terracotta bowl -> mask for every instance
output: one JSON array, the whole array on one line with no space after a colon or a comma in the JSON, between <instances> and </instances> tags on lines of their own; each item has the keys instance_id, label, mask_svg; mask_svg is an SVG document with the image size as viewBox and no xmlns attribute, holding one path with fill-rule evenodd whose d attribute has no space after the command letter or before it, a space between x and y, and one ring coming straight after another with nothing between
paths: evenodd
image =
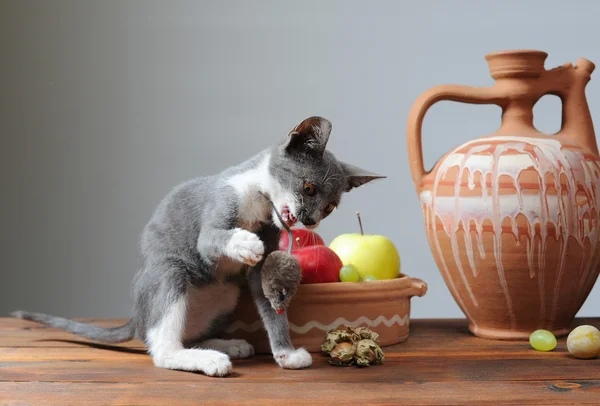
<instances>
[{"instance_id":1,"label":"terracotta bowl","mask_svg":"<svg viewBox=\"0 0 600 406\"><path fill-rule=\"evenodd\" d=\"M364 282L346 282L300 285L287 311L291 339L296 347L303 347L310 352L321 352L320 347L328 331L343 325L368 327L380 335L380 343L382 347L402 342L408 338L410 314L410 299L414 296L424 296L427 290L427 284L421 280L401 275L398 279ZM232 338L245 339L254 346L257 353L270 353L269 341L249 291L243 288L237 308L233 312L230 326L226 332L224 338Z\"/></svg>"}]
</instances>

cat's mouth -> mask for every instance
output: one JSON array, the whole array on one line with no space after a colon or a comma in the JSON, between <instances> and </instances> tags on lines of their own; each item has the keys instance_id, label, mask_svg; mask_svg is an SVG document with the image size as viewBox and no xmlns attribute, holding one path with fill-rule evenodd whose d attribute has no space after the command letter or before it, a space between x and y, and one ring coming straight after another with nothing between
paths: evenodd
<instances>
[{"instance_id":1,"label":"cat's mouth","mask_svg":"<svg viewBox=\"0 0 600 406\"><path fill-rule=\"evenodd\" d=\"M282 210L281 211L281 216L287 226L290 227L294 226L297 221L297 219L294 215L290 210L288 206L284 206Z\"/></svg>"}]
</instances>

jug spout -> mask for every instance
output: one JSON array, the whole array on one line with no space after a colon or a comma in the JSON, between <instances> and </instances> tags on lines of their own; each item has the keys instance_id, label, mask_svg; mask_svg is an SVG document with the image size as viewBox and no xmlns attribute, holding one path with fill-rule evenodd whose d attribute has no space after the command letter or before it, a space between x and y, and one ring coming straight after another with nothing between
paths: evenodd
<instances>
[{"instance_id":1,"label":"jug spout","mask_svg":"<svg viewBox=\"0 0 600 406\"><path fill-rule=\"evenodd\" d=\"M562 121L562 125L561 129L557 135L569 140L575 144L592 152L598 156L598 149L592 119L585 92L586 85L591 80L591 75L595 68L595 64L585 58L580 58L575 65L569 64L547 71L544 79L549 89L547 93L554 94L561 98L563 104Z\"/></svg>"}]
</instances>

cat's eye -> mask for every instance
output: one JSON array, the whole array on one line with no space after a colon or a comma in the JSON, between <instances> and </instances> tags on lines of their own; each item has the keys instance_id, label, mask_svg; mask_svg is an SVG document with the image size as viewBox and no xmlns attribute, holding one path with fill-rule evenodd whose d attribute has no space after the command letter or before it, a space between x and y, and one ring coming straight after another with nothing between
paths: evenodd
<instances>
[{"instance_id":1,"label":"cat's eye","mask_svg":"<svg viewBox=\"0 0 600 406\"><path fill-rule=\"evenodd\" d=\"M336 206L334 205L336 204L330 203L325 207L325 213L329 214L330 213L334 210Z\"/></svg>"},{"instance_id":2,"label":"cat's eye","mask_svg":"<svg viewBox=\"0 0 600 406\"><path fill-rule=\"evenodd\" d=\"M305 182L303 186L303 190L306 195L310 196L314 196L316 191L314 185L310 183L306 182Z\"/></svg>"},{"instance_id":3,"label":"cat's eye","mask_svg":"<svg viewBox=\"0 0 600 406\"><path fill-rule=\"evenodd\" d=\"M279 301L282 302L285 300L286 296L285 291L279 293Z\"/></svg>"}]
</instances>

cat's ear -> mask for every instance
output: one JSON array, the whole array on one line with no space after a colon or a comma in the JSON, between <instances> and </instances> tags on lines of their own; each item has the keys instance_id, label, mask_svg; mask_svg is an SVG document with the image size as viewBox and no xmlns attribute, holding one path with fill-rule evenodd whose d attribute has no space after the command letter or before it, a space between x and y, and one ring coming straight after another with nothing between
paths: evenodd
<instances>
[{"instance_id":1,"label":"cat's ear","mask_svg":"<svg viewBox=\"0 0 600 406\"><path fill-rule=\"evenodd\" d=\"M299 152L303 152L311 154L322 155L325 150L332 128L331 122L324 118L315 116L306 119L294 128L288 135L287 139L284 144L284 150L289 153Z\"/></svg>"},{"instance_id":2,"label":"cat's ear","mask_svg":"<svg viewBox=\"0 0 600 406\"><path fill-rule=\"evenodd\" d=\"M374 180L388 178L385 176L376 174L357 167L344 162L339 162L342 166L346 179L347 185L345 191L346 193L353 189L363 185Z\"/></svg>"}]
</instances>

